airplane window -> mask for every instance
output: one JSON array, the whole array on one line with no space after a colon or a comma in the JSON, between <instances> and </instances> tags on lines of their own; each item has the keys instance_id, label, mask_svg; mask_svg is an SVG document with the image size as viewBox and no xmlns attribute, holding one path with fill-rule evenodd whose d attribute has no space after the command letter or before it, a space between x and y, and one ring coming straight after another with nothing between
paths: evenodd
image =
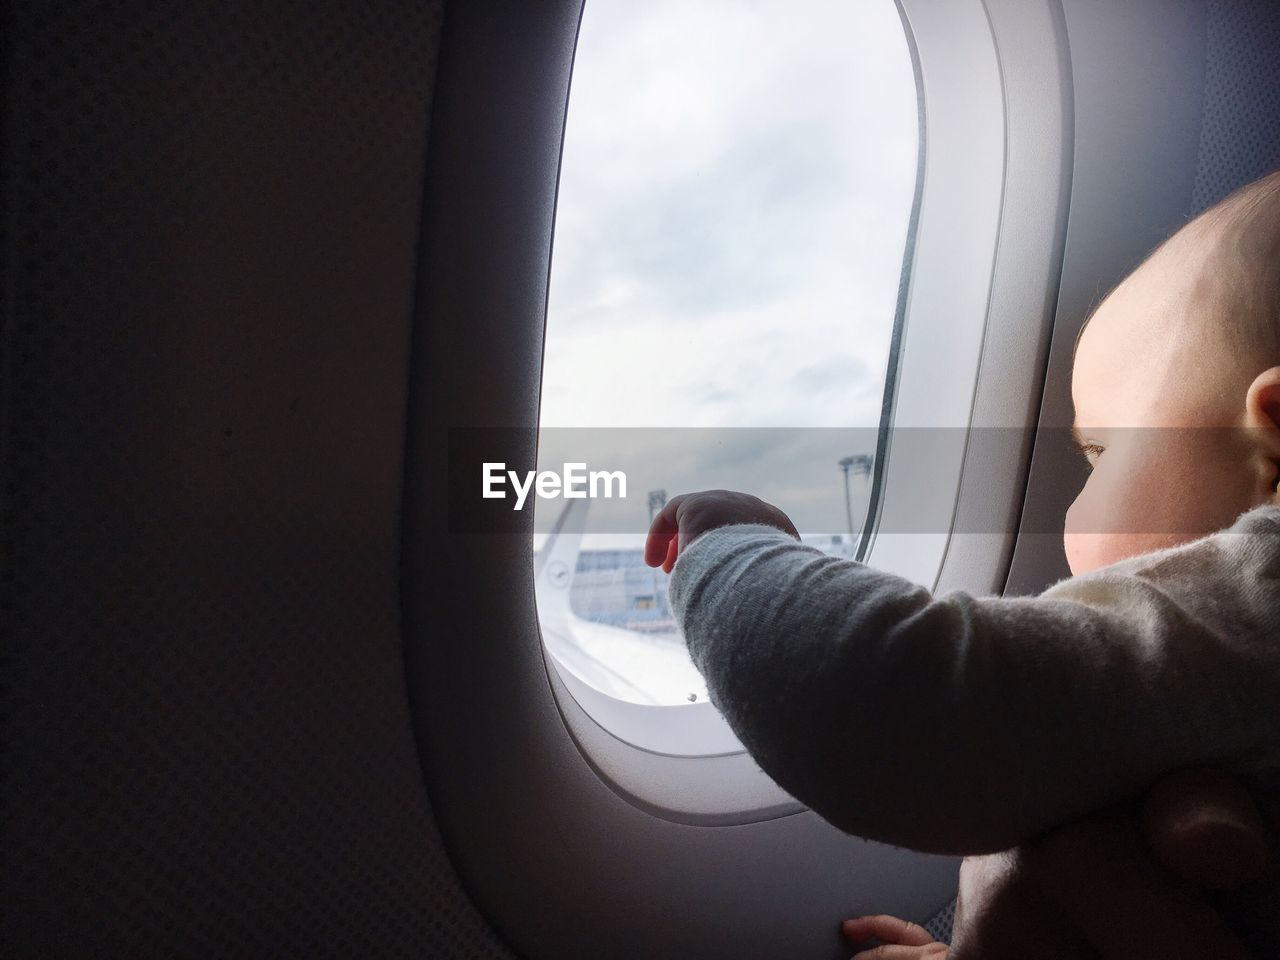
<instances>
[{"instance_id":1,"label":"airplane window","mask_svg":"<svg viewBox=\"0 0 1280 960\"><path fill-rule=\"evenodd\" d=\"M868 506L917 173L919 112L911 57L895 0L710 0L706 2L587 0L577 44L560 175L546 332L538 468L559 477L532 501L537 596L544 641L561 666L604 693L641 704L701 702L707 693L677 634L667 602L666 575L642 565L641 547L650 519L670 492L725 486L757 493L791 513L808 541L833 554L854 556ZM615 476L612 491L588 481L596 470ZM575 497L565 497L574 463L582 466Z\"/></svg>"}]
</instances>

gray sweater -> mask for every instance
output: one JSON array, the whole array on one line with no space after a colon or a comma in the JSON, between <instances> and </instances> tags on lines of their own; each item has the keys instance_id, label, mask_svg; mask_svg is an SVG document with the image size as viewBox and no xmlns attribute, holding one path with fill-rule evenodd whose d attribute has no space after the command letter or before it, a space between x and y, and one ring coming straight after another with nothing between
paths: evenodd
<instances>
[{"instance_id":1,"label":"gray sweater","mask_svg":"<svg viewBox=\"0 0 1280 960\"><path fill-rule=\"evenodd\" d=\"M708 531L686 546L669 583L672 605L713 702L762 768L783 788L835 825L852 834L933 853L976 854L1008 849L1054 826L1137 796L1164 772L1192 764L1215 764L1239 774L1272 811L1280 786L1280 506L1247 512L1228 531L1062 581L1036 598L980 598L957 592L938 597L902 578L824 554L767 525L735 525Z\"/></svg>"}]
</instances>

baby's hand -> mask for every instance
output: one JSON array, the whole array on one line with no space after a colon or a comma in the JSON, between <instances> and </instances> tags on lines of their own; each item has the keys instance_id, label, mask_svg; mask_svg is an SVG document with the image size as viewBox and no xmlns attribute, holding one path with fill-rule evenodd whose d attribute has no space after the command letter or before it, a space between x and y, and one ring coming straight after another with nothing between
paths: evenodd
<instances>
[{"instance_id":1,"label":"baby's hand","mask_svg":"<svg viewBox=\"0 0 1280 960\"><path fill-rule=\"evenodd\" d=\"M652 522L645 545L644 558L647 565L654 567L661 566L665 572L670 573L680 552L698 535L714 528L733 524L754 523L774 526L799 540L799 535L789 518L780 510L752 495L724 490L711 490L672 497Z\"/></svg>"},{"instance_id":2,"label":"baby's hand","mask_svg":"<svg viewBox=\"0 0 1280 960\"><path fill-rule=\"evenodd\" d=\"M873 937L879 938L884 945L862 951L854 955L853 960L945 960L948 950L948 945L936 941L920 926L891 916L883 915L873 915L843 921L842 928L844 935L855 942L865 941Z\"/></svg>"}]
</instances>

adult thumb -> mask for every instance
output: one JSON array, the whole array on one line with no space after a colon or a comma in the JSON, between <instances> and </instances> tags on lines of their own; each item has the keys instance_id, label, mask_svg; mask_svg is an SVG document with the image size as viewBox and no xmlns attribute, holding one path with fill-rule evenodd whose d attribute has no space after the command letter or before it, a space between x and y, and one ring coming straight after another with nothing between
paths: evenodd
<instances>
[{"instance_id":1,"label":"adult thumb","mask_svg":"<svg viewBox=\"0 0 1280 960\"><path fill-rule=\"evenodd\" d=\"M1167 774L1152 787L1143 803L1142 818L1147 841L1156 858L1167 868L1203 890L1233 890L1259 878L1266 869L1269 856L1267 832L1254 800L1239 782L1219 770L1208 768L1190 768Z\"/></svg>"}]
</instances>

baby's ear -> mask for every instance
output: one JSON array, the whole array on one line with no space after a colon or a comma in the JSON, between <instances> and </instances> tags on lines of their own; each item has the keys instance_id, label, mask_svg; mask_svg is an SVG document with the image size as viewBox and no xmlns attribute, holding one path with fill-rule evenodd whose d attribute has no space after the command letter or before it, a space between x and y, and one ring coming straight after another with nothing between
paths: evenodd
<instances>
[{"instance_id":1,"label":"baby's ear","mask_svg":"<svg viewBox=\"0 0 1280 960\"><path fill-rule=\"evenodd\" d=\"M1246 411L1250 426L1280 429L1280 366L1267 369L1259 373L1248 389L1246 400Z\"/></svg>"},{"instance_id":2,"label":"baby's ear","mask_svg":"<svg viewBox=\"0 0 1280 960\"><path fill-rule=\"evenodd\" d=\"M1264 462L1268 482L1273 492L1280 492L1280 366L1267 369L1257 375L1247 391L1245 407L1246 424L1250 429L1251 438Z\"/></svg>"}]
</instances>

